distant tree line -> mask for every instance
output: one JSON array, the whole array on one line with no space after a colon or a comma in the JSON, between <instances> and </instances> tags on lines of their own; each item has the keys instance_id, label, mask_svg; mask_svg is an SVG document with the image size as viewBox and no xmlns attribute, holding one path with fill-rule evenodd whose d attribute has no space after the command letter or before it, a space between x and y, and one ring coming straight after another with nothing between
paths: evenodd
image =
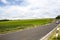
<instances>
[{"instance_id":1,"label":"distant tree line","mask_svg":"<svg viewBox=\"0 0 60 40\"><path fill-rule=\"evenodd\" d=\"M0 22L5 21L9 21L9 19L4 19L0 20Z\"/></svg>"}]
</instances>

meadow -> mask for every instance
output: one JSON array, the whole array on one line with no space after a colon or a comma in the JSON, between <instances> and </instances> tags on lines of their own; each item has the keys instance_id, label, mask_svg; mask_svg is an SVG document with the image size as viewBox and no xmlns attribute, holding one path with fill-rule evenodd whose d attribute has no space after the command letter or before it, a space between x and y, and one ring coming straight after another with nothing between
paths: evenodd
<instances>
[{"instance_id":1,"label":"meadow","mask_svg":"<svg viewBox=\"0 0 60 40\"><path fill-rule=\"evenodd\" d=\"M35 24L37 26L38 25L42 25L50 23L54 20L52 19L32 19L28 20L10 20L6 21L8 20L4 21L0 21L0 34L6 33L10 31L23 29L30 27L28 28L33 27L35 27Z\"/></svg>"}]
</instances>

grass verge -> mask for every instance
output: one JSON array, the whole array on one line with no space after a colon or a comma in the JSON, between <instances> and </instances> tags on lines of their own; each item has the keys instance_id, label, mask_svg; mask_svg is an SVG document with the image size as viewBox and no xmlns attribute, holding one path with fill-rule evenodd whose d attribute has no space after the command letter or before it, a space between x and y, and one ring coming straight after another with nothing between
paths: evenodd
<instances>
[{"instance_id":1,"label":"grass verge","mask_svg":"<svg viewBox=\"0 0 60 40\"><path fill-rule=\"evenodd\" d=\"M56 39L56 31L54 31L48 40L60 40L60 27L59 25L58 37Z\"/></svg>"}]
</instances>

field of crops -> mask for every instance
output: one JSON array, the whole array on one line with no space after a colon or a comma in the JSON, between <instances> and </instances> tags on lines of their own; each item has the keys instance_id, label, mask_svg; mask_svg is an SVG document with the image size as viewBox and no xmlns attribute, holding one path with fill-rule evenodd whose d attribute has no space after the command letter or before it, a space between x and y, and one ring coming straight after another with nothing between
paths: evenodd
<instances>
[{"instance_id":1,"label":"field of crops","mask_svg":"<svg viewBox=\"0 0 60 40\"><path fill-rule=\"evenodd\" d=\"M14 20L4 21L0 21L0 33L6 33L13 30L24 29L28 27L34 27L36 25L42 25L52 22L52 19L33 19L29 20Z\"/></svg>"}]
</instances>

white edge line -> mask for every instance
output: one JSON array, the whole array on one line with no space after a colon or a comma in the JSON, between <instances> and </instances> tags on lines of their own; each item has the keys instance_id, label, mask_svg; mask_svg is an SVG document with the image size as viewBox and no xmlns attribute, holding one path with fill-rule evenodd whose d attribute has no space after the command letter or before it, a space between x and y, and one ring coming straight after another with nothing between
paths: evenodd
<instances>
[{"instance_id":1,"label":"white edge line","mask_svg":"<svg viewBox=\"0 0 60 40\"><path fill-rule=\"evenodd\" d=\"M39 40L43 40L47 38L58 26L60 26L59 24L57 27L56 27L46 35Z\"/></svg>"}]
</instances>

